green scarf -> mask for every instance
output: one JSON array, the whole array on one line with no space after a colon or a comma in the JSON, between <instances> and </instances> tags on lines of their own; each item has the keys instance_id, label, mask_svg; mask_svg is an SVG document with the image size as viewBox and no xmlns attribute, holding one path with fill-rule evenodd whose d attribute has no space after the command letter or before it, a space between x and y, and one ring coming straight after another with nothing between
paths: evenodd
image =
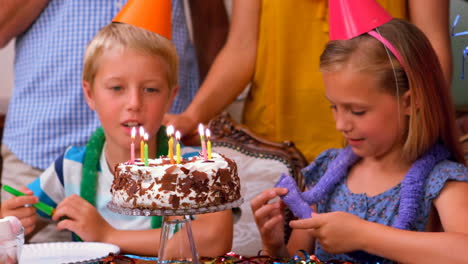
<instances>
[{"instance_id":1,"label":"green scarf","mask_svg":"<svg viewBox=\"0 0 468 264\"><path fill-rule=\"evenodd\" d=\"M83 173L80 188L80 196L94 206L96 205L95 199L96 198L97 173L99 166L99 162L105 140L104 130L100 126L91 136L87 144L83 167ZM159 157L168 153L168 138L166 134L166 126L161 126L157 134L157 150L156 157ZM152 228L161 228L162 224L162 217L158 216L152 216L151 223Z\"/></svg>"}]
</instances>

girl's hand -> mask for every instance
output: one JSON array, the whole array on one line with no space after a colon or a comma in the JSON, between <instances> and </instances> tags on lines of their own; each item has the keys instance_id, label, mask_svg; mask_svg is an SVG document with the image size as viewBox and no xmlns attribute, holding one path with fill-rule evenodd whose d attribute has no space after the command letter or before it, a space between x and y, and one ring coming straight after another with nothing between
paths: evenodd
<instances>
[{"instance_id":1,"label":"girl's hand","mask_svg":"<svg viewBox=\"0 0 468 264\"><path fill-rule=\"evenodd\" d=\"M313 214L312 218L292 221L290 223L291 228L296 229L308 229L309 234L318 240L325 251L334 254L339 254L358 250L364 247L360 245L359 236L360 238L359 232L365 228L365 226L368 222L352 214L337 211L337 212L318 214Z\"/></svg>"},{"instance_id":2,"label":"girl's hand","mask_svg":"<svg viewBox=\"0 0 468 264\"><path fill-rule=\"evenodd\" d=\"M114 229L99 213L95 207L79 196L75 194L66 197L57 207L52 219L56 221L61 221L56 225L59 230L67 229L75 233L85 241L105 242L107 237Z\"/></svg>"},{"instance_id":3,"label":"girl's hand","mask_svg":"<svg viewBox=\"0 0 468 264\"><path fill-rule=\"evenodd\" d=\"M284 205L281 200L271 203L267 203L271 200L287 193L288 190L284 188L273 188L266 190L251 200L251 206L256 223L261 235L263 247L266 254L273 256L283 256L287 255L284 239Z\"/></svg>"},{"instance_id":4,"label":"girl's hand","mask_svg":"<svg viewBox=\"0 0 468 264\"><path fill-rule=\"evenodd\" d=\"M19 190L27 195L23 196L13 197L1 203L1 217L10 216L14 216L18 218L23 226L25 230L25 236L32 232L35 228L36 222L37 221L36 208L32 207L31 205L36 203L40 200L35 196L34 197L32 191L25 187L21 187Z\"/></svg>"}]
</instances>

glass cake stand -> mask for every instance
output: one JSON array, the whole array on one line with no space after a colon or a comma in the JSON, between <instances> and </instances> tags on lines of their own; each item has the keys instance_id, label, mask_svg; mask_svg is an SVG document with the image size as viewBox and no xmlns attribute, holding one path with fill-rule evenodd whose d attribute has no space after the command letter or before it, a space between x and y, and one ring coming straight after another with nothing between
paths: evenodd
<instances>
[{"instance_id":1,"label":"glass cake stand","mask_svg":"<svg viewBox=\"0 0 468 264\"><path fill-rule=\"evenodd\" d=\"M112 211L120 214L138 216L163 216L160 246L158 252L158 263L190 263L199 264L199 258L194 239L191 227L191 220L193 215L195 215L222 211L238 207L243 203L243 197L233 202L221 205L194 209L176 209L172 210L168 209L155 210L134 208L127 208L121 207L113 203L112 201L108 203L107 207ZM167 246L170 239L182 229L182 233L184 244L179 246L180 252L178 257L168 256L166 251L168 250ZM183 253L184 247L190 247L190 256L188 256ZM179 219L172 219L168 216L183 216Z\"/></svg>"}]
</instances>

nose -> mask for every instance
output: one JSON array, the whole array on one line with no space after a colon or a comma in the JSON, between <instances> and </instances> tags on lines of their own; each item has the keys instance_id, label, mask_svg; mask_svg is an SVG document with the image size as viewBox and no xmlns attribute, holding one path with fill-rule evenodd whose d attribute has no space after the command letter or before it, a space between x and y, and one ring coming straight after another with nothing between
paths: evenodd
<instances>
[{"instance_id":1,"label":"nose","mask_svg":"<svg viewBox=\"0 0 468 264\"><path fill-rule=\"evenodd\" d=\"M138 90L140 89L128 89L129 92L127 94L127 110L132 111L138 111L141 109L142 105L142 93Z\"/></svg>"},{"instance_id":2,"label":"nose","mask_svg":"<svg viewBox=\"0 0 468 264\"><path fill-rule=\"evenodd\" d=\"M344 133L347 132L351 131L352 127L352 124L348 117L346 113L336 111L334 114L336 129L339 131Z\"/></svg>"}]
</instances>

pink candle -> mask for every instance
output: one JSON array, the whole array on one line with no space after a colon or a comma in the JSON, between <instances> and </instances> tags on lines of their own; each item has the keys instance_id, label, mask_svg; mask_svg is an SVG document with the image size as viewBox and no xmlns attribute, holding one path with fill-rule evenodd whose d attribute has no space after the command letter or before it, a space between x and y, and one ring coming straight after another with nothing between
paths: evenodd
<instances>
[{"instance_id":1,"label":"pink candle","mask_svg":"<svg viewBox=\"0 0 468 264\"><path fill-rule=\"evenodd\" d=\"M200 123L198 128L201 141L202 151L202 156L203 156L206 161L207 159L206 142L205 139L204 132L204 128L202 124Z\"/></svg>"},{"instance_id":2,"label":"pink candle","mask_svg":"<svg viewBox=\"0 0 468 264\"><path fill-rule=\"evenodd\" d=\"M130 162L132 164L134 164L135 156L135 152L134 154L135 150L134 141L136 134L136 128L134 127L132 127L131 134L131 140L132 138L131 146L130 155L131 153L130 157L131 155Z\"/></svg>"},{"instance_id":3,"label":"pink candle","mask_svg":"<svg viewBox=\"0 0 468 264\"><path fill-rule=\"evenodd\" d=\"M144 136L145 132L143 126L140 126L139 130L140 142L140 158L141 162L144 162Z\"/></svg>"}]
</instances>

